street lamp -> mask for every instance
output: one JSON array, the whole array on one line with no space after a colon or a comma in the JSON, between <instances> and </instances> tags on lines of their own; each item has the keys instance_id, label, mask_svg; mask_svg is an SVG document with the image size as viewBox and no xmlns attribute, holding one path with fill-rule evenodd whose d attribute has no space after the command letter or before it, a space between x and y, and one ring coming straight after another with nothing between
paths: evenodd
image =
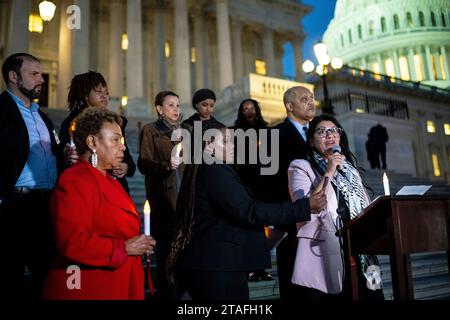
<instances>
[{"instance_id":1,"label":"street lamp","mask_svg":"<svg viewBox=\"0 0 450 320\"><path fill-rule=\"evenodd\" d=\"M305 73L311 73L315 71L322 79L323 85L324 95L324 99L322 108L322 112L329 114L334 115L334 109L331 102L329 98L327 84L327 76L328 72L341 69L343 65L342 59L335 57L331 58L327 52L327 44L320 42L314 45L314 52L319 65L315 66L311 60L307 60L303 63L302 68Z\"/></svg>"}]
</instances>

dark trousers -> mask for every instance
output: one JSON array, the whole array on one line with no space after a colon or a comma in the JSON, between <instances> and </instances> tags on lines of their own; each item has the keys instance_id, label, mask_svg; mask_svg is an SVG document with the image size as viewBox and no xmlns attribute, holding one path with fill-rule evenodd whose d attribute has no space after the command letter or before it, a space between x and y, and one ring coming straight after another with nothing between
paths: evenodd
<instances>
[{"instance_id":1,"label":"dark trousers","mask_svg":"<svg viewBox=\"0 0 450 320\"><path fill-rule=\"evenodd\" d=\"M296 233L289 232L288 236L280 243L276 249L277 261L277 270L280 294L280 299L286 301L295 301L297 296L298 291L296 290L295 285L291 282L295 260L298 242L298 238L296 237Z\"/></svg>"},{"instance_id":2,"label":"dark trousers","mask_svg":"<svg viewBox=\"0 0 450 320\"><path fill-rule=\"evenodd\" d=\"M249 291L247 279L247 271L220 271L198 270L186 269L181 272L181 280L184 288L193 300L249 300Z\"/></svg>"},{"instance_id":3,"label":"dark trousers","mask_svg":"<svg viewBox=\"0 0 450 320\"><path fill-rule=\"evenodd\" d=\"M2 296L11 299L39 299L46 277L56 251L49 207L50 191L38 192L26 194L14 193L4 199L0 206L0 251L2 255L2 261L0 265L0 291ZM24 277L25 266L29 271L32 278ZM30 282L24 280L29 278Z\"/></svg>"},{"instance_id":4,"label":"dark trousers","mask_svg":"<svg viewBox=\"0 0 450 320\"><path fill-rule=\"evenodd\" d=\"M372 168L380 168L385 169L387 168L386 159L386 147L378 147L374 149L373 154L373 159L374 157ZM381 158L381 168L380 165L380 156Z\"/></svg>"}]
</instances>

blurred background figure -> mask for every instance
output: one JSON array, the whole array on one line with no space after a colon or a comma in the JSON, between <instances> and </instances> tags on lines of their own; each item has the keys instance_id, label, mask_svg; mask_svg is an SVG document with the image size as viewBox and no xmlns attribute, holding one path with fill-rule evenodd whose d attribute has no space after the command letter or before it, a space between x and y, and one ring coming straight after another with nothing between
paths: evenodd
<instances>
[{"instance_id":1,"label":"blurred background figure","mask_svg":"<svg viewBox=\"0 0 450 320\"><path fill-rule=\"evenodd\" d=\"M260 142L259 135L259 129L268 129L268 124L263 118L259 104L256 100L248 98L242 101L239 106L237 119L231 129L242 129L244 133L248 130L252 130L254 132L248 134L255 134L256 138L255 145L250 148L249 149L250 139L245 139L245 154L239 154L239 155L235 147L235 156L236 161L239 156L243 157L244 162L243 164L235 162L234 166L241 180L250 190L258 201L262 201L260 188L262 188L262 184L257 182L260 174L259 149ZM254 270L248 274L248 280L250 281L273 280L272 276L264 270ZM250 150L257 151L257 163L250 163L250 158L249 154ZM237 147L236 141L234 146Z\"/></svg>"},{"instance_id":2,"label":"blurred background figure","mask_svg":"<svg viewBox=\"0 0 450 320\"><path fill-rule=\"evenodd\" d=\"M371 128L368 135L368 140L366 146L368 150L368 155L369 160L372 169L379 168L385 169L387 168L386 157L386 144L389 138L386 128L381 125L382 124L378 124ZM381 167L380 164L380 156L381 158ZM370 148L370 154L369 152Z\"/></svg>"},{"instance_id":3,"label":"blurred background figure","mask_svg":"<svg viewBox=\"0 0 450 320\"><path fill-rule=\"evenodd\" d=\"M123 143L120 125L122 120L119 115L104 108L88 108L76 118L77 126L73 134L73 138L79 156L78 161L62 174L52 195L51 204L58 253L47 278L42 297L44 299L86 299L113 300L144 299L144 272L142 264L142 255L153 253L155 242L151 237L140 234L140 217L131 198L123 187L108 173L123 161L125 147Z\"/></svg>"},{"instance_id":4,"label":"blurred background figure","mask_svg":"<svg viewBox=\"0 0 450 320\"><path fill-rule=\"evenodd\" d=\"M218 122L212 115L214 110L214 105L216 101L216 95L212 90L204 88L196 91L192 98L192 105L196 112L189 118L182 122L182 127L192 132L193 130L195 121L199 121Z\"/></svg>"},{"instance_id":5,"label":"blurred background figure","mask_svg":"<svg viewBox=\"0 0 450 320\"><path fill-rule=\"evenodd\" d=\"M172 132L180 127L180 107L178 94L170 91L162 91L155 96L155 107L159 117L157 121L144 126L140 135L140 149L138 163L139 171L145 176L146 194L152 210L151 219L151 233L158 242L156 254L157 264L157 296L163 299L176 298L175 294L170 292L165 271L167 258L174 232L176 203L184 167L182 163L181 150L177 141L171 141ZM171 156L174 149L178 154Z\"/></svg>"},{"instance_id":6,"label":"blurred background figure","mask_svg":"<svg viewBox=\"0 0 450 320\"><path fill-rule=\"evenodd\" d=\"M71 142L71 131L76 130L76 123L75 118L84 110L89 107L108 108L109 99L108 86L102 74L94 71L89 72L77 75L72 79L68 95L68 106L70 113L68 117L62 122L60 130L60 145L61 151L67 158L66 167L75 164L79 157L76 148ZM136 167L134 162L128 149L125 137L125 131L127 120L124 116L121 116L122 121L121 128L126 148L123 161L118 163L116 167L111 168L111 175L117 179L127 192L129 192L128 184L125 177L133 177Z\"/></svg>"}]
</instances>

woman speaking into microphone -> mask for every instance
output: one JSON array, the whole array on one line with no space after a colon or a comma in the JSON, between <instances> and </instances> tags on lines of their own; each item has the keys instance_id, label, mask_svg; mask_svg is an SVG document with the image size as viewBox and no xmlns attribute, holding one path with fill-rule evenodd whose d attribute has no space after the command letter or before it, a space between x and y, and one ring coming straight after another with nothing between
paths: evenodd
<instances>
[{"instance_id":1,"label":"woman speaking into microphone","mask_svg":"<svg viewBox=\"0 0 450 320\"><path fill-rule=\"evenodd\" d=\"M350 268L346 264L346 246L343 239L338 232L344 223L356 217L369 205L370 201L367 191L357 167L355 156L350 152L347 136L341 125L334 117L324 114L313 119L310 123L308 134L307 153L307 160L293 160L288 168L289 188L292 201L307 197L324 188L327 199L327 207L317 215L312 216L310 221L297 224L298 245L292 280L301 295L310 300L351 299L349 274ZM358 272L362 275L358 279L365 279L359 284L362 299L383 299L378 261L376 256L360 255L356 260ZM366 280L378 279L378 283L367 285Z\"/></svg>"}]
</instances>

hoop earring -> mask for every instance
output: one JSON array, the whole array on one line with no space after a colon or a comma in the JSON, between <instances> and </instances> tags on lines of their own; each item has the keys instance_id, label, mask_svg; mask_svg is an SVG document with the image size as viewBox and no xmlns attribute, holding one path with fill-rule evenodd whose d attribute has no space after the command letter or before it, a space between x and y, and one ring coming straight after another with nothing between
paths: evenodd
<instances>
[{"instance_id":1,"label":"hoop earring","mask_svg":"<svg viewBox=\"0 0 450 320\"><path fill-rule=\"evenodd\" d=\"M98 161L98 157L96 151L96 149L93 149L93 152L91 158L91 165L95 168L97 167Z\"/></svg>"}]
</instances>

